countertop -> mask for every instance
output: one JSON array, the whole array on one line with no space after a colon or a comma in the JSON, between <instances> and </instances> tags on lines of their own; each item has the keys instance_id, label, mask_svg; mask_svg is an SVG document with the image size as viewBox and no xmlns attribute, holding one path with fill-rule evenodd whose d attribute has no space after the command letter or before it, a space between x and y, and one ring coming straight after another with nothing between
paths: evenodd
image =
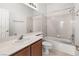
<instances>
[{"instance_id":1,"label":"countertop","mask_svg":"<svg viewBox=\"0 0 79 59\"><path fill-rule=\"evenodd\" d=\"M40 34L42 32L35 33L37 32L33 32L33 33L24 34L26 38L23 39L18 41L16 37L14 40L14 38L11 40L10 40L0 43L0 55L3 56L8 56L18 51L23 48L28 46L39 40L43 38L44 37L38 36L34 36L37 35L39 33ZM10 37L10 39L11 39L11 38Z\"/></svg>"}]
</instances>

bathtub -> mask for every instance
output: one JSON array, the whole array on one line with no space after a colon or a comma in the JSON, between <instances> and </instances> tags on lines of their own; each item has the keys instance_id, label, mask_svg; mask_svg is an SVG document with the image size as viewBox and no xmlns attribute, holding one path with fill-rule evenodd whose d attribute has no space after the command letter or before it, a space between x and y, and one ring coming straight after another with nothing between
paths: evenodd
<instances>
[{"instance_id":1,"label":"bathtub","mask_svg":"<svg viewBox=\"0 0 79 59\"><path fill-rule=\"evenodd\" d=\"M45 40L50 42L51 44L52 42L52 49L56 49L56 50L64 52L70 55L75 55L76 48L75 47L72 43L71 40L58 38L54 37L50 37L48 36L44 38Z\"/></svg>"}]
</instances>

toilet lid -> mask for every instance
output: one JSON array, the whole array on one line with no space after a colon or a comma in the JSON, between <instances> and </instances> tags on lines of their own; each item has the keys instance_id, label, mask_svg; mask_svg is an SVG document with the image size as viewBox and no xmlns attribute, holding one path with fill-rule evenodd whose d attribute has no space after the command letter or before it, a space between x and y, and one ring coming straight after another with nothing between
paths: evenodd
<instances>
[{"instance_id":1,"label":"toilet lid","mask_svg":"<svg viewBox=\"0 0 79 59\"><path fill-rule=\"evenodd\" d=\"M45 41L43 43L44 46L51 46L53 45L49 42Z\"/></svg>"}]
</instances>

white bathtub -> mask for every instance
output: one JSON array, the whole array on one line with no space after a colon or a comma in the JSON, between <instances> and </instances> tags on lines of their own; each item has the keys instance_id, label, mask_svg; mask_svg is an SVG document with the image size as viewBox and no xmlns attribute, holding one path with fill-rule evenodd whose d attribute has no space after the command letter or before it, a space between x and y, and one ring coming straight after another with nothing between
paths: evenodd
<instances>
[{"instance_id":1,"label":"white bathtub","mask_svg":"<svg viewBox=\"0 0 79 59\"><path fill-rule=\"evenodd\" d=\"M75 55L75 53L76 49L74 45L73 46L71 40L58 38L54 37L48 37L50 36L44 38L44 39L52 43L52 49L55 49L66 53L70 55Z\"/></svg>"}]
</instances>

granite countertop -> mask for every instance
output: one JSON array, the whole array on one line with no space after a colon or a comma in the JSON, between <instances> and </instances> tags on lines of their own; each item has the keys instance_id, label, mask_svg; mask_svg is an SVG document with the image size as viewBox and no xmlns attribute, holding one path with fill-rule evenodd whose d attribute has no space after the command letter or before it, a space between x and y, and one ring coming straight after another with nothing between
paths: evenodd
<instances>
[{"instance_id":1,"label":"granite countertop","mask_svg":"<svg viewBox=\"0 0 79 59\"><path fill-rule=\"evenodd\" d=\"M14 40L14 38L11 40L10 40L0 43L0 55L3 56L1 55L5 56L8 56L16 52L21 49L30 45L39 40L43 38L44 37L36 36L34 35L39 34L37 33L33 32L35 33L29 33L25 35L25 34L23 35L27 36L27 37L21 40L18 40L16 37ZM41 33L40 31L39 33ZM11 39L11 38L10 37L10 39Z\"/></svg>"}]
</instances>

